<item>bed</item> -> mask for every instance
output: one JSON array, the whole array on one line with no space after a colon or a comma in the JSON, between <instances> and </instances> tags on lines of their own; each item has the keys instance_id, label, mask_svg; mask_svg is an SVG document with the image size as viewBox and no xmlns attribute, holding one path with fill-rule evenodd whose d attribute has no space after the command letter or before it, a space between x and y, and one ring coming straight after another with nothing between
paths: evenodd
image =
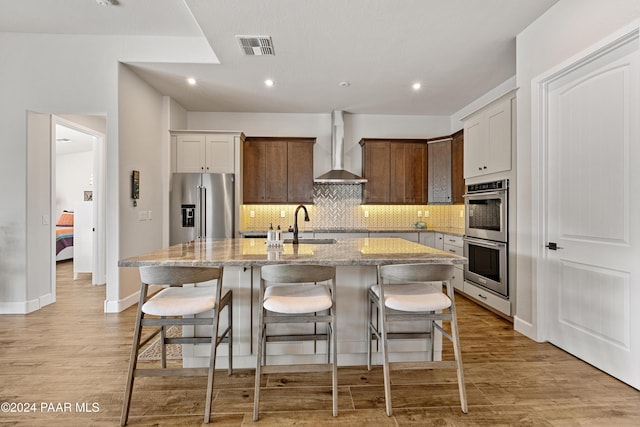
<instances>
[{"instance_id":1,"label":"bed","mask_svg":"<svg viewBox=\"0 0 640 427\"><path fill-rule=\"evenodd\" d=\"M73 259L73 234L74 216L73 212L64 210L56 224L56 261L62 261L70 259Z\"/></svg>"}]
</instances>

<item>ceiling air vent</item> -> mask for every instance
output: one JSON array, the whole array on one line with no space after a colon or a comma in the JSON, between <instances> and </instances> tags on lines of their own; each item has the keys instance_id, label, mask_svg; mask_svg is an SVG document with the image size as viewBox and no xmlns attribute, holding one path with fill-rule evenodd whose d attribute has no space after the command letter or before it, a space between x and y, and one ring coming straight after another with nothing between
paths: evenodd
<instances>
[{"instance_id":1,"label":"ceiling air vent","mask_svg":"<svg viewBox=\"0 0 640 427\"><path fill-rule=\"evenodd\" d=\"M264 55L275 55L272 42L270 36L236 36L240 46L244 54L249 56Z\"/></svg>"}]
</instances>

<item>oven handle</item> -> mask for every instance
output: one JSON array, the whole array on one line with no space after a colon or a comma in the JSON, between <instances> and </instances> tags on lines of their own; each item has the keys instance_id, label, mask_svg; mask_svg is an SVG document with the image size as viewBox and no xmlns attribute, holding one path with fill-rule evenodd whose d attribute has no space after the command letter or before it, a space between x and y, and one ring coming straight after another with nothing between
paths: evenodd
<instances>
[{"instance_id":1,"label":"oven handle","mask_svg":"<svg viewBox=\"0 0 640 427\"><path fill-rule=\"evenodd\" d=\"M499 248L504 247L505 243L489 241L485 240L467 237L465 237L467 236L463 237L463 241L479 245L480 246Z\"/></svg>"},{"instance_id":2,"label":"oven handle","mask_svg":"<svg viewBox=\"0 0 640 427\"><path fill-rule=\"evenodd\" d=\"M500 192L496 191L492 192L480 192L464 194L462 197L464 198L478 196L501 196L506 192L504 191Z\"/></svg>"}]
</instances>

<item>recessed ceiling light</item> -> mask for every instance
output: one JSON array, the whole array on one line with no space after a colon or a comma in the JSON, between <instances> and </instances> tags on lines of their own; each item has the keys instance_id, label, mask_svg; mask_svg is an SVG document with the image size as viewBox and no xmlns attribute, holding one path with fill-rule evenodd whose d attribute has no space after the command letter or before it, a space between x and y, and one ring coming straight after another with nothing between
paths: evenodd
<instances>
[{"instance_id":1,"label":"recessed ceiling light","mask_svg":"<svg viewBox=\"0 0 640 427\"><path fill-rule=\"evenodd\" d=\"M192 85L196 85L197 82L195 78L191 77L187 78L187 84L194 86Z\"/></svg>"},{"instance_id":2,"label":"recessed ceiling light","mask_svg":"<svg viewBox=\"0 0 640 427\"><path fill-rule=\"evenodd\" d=\"M275 83L272 79L266 79L264 82L264 84L268 87L273 87Z\"/></svg>"},{"instance_id":3,"label":"recessed ceiling light","mask_svg":"<svg viewBox=\"0 0 640 427\"><path fill-rule=\"evenodd\" d=\"M420 83L417 82L412 85L412 89L416 91L420 89L421 89L421 83Z\"/></svg>"},{"instance_id":4,"label":"recessed ceiling light","mask_svg":"<svg viewBox=\"0 0 640 427\"><path fill-rule=\"evenodd\" d=\"M346 81L341 81L340 83L339 81L339 86L345 88L350 86L350 83Z\"/></svg>"}]
</instances>

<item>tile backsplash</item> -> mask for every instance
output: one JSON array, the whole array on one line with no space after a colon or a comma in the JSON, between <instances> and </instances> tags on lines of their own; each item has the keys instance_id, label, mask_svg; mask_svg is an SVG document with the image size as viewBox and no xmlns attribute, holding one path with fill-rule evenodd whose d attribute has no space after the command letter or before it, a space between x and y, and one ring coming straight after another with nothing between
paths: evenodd
<instances>
[{"instance_id":1,"label":"tile backsplash","mask_svg":"<svg viewBox=\"0 0 640 427\"><path fill-rule=\"evenodd\" d=\"M417 221L425 221L428 227L464 227L464 205L361 205L363 186L356 184L337 185L333 184L314 184L314 204L305 205L309 213L310 222L303 222L303 213L299 213L298 224L300 229L324 229L328 230L355 229L399 229L412 228ZM275 228L279 224L284 231L293 225L296 205L243 205L239 230L267 230L272 223Z\"/></svg>"}]
</instances>

